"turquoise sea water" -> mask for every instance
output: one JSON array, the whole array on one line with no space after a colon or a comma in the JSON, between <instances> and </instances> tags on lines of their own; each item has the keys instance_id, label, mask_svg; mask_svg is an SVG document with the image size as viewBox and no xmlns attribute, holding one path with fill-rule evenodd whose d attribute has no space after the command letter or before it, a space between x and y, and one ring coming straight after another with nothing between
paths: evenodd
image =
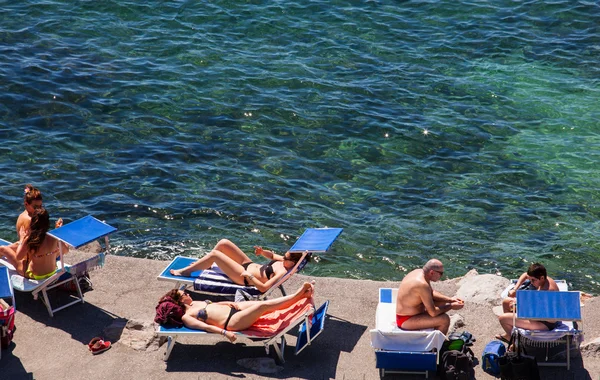
<instances>
[{"instance_id":1,"label":"turquoise sea water","mask_svg":"<svg viewBox=\"0 0 600 380\"><path fill-rule=\"evenodd\" d=\"M600 286L599 274L600 158L600 8L595 1L456 1L170 1L0 1L0 235L14 240L14 224L22 206L22 188L28 182L42 189L50 214L68 221L90 214L120 228L112 241L117 254L166 260L178 254L200 255L225 236L248 250L255 244L283 251L308 227L332 226L345 228L332 250L304 270L311 275L396 281L431 257L443 259L449 277L462 275L469 269L515 277L532 261L542 261L555 278L566 278L575 288L598 293Z\"/></svg>"}]
</instances>

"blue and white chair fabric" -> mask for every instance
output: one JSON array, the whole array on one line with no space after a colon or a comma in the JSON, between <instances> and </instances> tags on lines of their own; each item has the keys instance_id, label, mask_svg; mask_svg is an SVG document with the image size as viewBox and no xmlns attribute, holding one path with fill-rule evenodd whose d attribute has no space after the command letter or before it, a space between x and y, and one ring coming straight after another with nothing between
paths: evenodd
<instances>
[{"instance_id":1,"label":"blue and white chair fabric","mask_svg":"<svg viewBox=\"0 0 600 380\"><path fill-rule=\"evenodd\" d=\"M200 293L222 297L233 298L238 290L242 291L257 299L267 299L275 289L280 289L283 295L287 295L283 285L291 276L303 269L312 253L318 253L327 252L343 230L342 228L308 228L288 251L293 252L301 252L305 254L295 266L291 269L275 284L268 290L263 293L253 286L244 286L235 283L230 279L215 265L209 269L192 272L189 276L175 276L170 273L171 269L182 269L195 262L196 258L181 256L176 256L158 276L157 280L174 282L176 287L183 286L193 288Z\"/></svg>"},{"instance_id":2,"label":"blue and white chair fabric","mask_svg":"<svg viewBox=\"0 0 600 380\"><path fill-rule=\"evenodd\" d=\"M382 378L387 373L416 374L422 374L428 377L430 372L436 372L439 359L439 353L446 338L444 334L437 330L429 329L415 331L403 330L396 325L396 301L397 289L385 288L379 288L379 301L376 312L376 328L371 330L371 346L375 349L376 363L376 368L379 368Z\"/></svg>"},{"instance_id":3,"label":"blue and white chair fabric","mask_svg":"<svg viewBox=\"0 0 600 380\"><path fill-rule=\"evenodd\" d=\"M76 249L103 237L105 241L104 251L91 258L70 266L64 264L62 248L58 256L56 273L47 279L41 280L30 279L22 276L16 272L14 267L4 260L0 258L0 264L8 268L12 285L15 290L23 292L31 292L35 300L41 294L44 303L51 317L58 311L83 301L83 294L78 283L78 276L95 268L101 267L104 263L105 254L110 250L108 235L116 231L117 229L91 216L87 216L48 232L48 234ZM48 291L70 282L77 291L77 295L73 301L58 307L53 307L48 296ZM10 243L2 239L1 245L7 245Z\"/></svg>"}]
</instances>

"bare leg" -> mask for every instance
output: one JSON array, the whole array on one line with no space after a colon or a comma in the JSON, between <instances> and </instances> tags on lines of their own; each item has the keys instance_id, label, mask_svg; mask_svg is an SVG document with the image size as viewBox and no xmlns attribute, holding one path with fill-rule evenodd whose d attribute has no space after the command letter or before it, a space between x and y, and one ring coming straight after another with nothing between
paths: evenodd
<instances>
[{"instance_id":1,"label":"bare leg","mask_svg":"<svg viewBox=\"0 0 600 380\"><path fill-rule=\"evenodd\" d=\"M502 303L503 311L504 313L508 313L513 311L513 307L515 299L516 298L510 297L508 297L504 299Z\"/></svg>"},{"instance_id":2,"label":"bare leg","mask_svg":"<svg viewBox=\"0 0 600 380\"><path fill-rule=\"evenodd\" d=\"M228 239L221 239L213 249L222 252L229 257L240 264L247 263L252 261L240 248Z\"/></svg>"},{"instance_id":3,"label":"bare leg","mask_svg":"<svg viewBox=\"0 0 600 380\"><path fill-rule=\"evenodd\" d=\"M505 334L499 336L509 341L513 328L513 313L505 313L499 316L499 321L502 327L505 332ZM548 327L544 324L538 321L533 321L520 319L516 319L516 327L522 328L530 330L548 330Z\"/></svg>"},{"instance_id":4,"label":"bare leg","mask_svg":"<svg viewBox=\"0 0 600 380\"><path fill-rule=\"evenodd\" d=\"M433 317L426 313L422 313L414 316L407 320L402 324L402 329L407 330L419 330L429 328L433 328L440 331L444 334L447 334L449 327L450 323L450 319L448 315L444 313L437 316Z\"/></svg>"},{"instance_id":5,"label":"bare leg","mask_svg":"<svg viewBox=\"0 0 600 380\"><path fill-rule=\"evenodd\" d=\"M237 246L227 239L222 239L217 244L213 250L199 260L184 268L177 270L174 269L170 270L170 274L177 276L188 276L193 272L199 270L204 270L210 268L213 263L216 263L230 278L240 284L244 284L243 279L239 282L237 282L235 278L239 277L244 269L241 266L238 274L237 271L237 267L234 266L236 263L240 265L252 261ZM219 260L224 261L229 261L230 265L224 265L229 267L229 272L232 272L230 268L235 268L233 278L219 262Z\"/></svg>"},{"instance_id":6,"label":"bare leg","mask_svg":"<svg viewBox=\"0 0 600 380\"><path fill-rule=\"evenodd\" d=\"M0 257L5 257L8 262L16 269L17 273L23 275L24 271L23 267L24 265L23 259L18 261L16 251L12 249L13 246L17 246L16 243L9 246L0 246Z\"/></svg>"},{"instance_id":7,"label":"bare leg","mask_svg":"<svg viewBox=\"0 0 600 380\"><path fill-rule=\"evenodd\" d=\"M270 299L265 301L251 301L241 302L236 304L240 311L232 316L228 326L229 330L238 331L243 330L249 327L253 324L263 315L272 311L284 309L294 304L304 298L308 298L312 297L314 290L314 282L311 283L305 282L294 294L274 299Z\"/></svg>"}]
</instances>

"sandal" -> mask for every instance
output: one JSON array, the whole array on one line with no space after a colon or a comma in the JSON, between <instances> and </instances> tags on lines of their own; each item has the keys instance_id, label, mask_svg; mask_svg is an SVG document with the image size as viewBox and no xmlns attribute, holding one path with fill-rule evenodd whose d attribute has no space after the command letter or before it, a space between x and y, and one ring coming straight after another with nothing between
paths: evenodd
<instances>
[{"instance_id":1,"label":"sandal","mask_svg":"<svg viewBox=\"0 0 600 380\"><path fill-rule=\"evenodd\" d=\"M105 341L98 337L96 337L92 339L88 345L89 349L92 353L94 355L101 353L107 350L111 347L111 342L109 341Z\"/></svg>"},{"instance_id":2,"label":"sandal","mask_svg":"<svg viewBox=\"0 0 600 380\"><path fill-rule=\"evenodd\" d=\"M503 337L502 335L498 334L494 336L494 338L503 342L507 344L510 344L510 341Z\"/></svg>"}]
</instances>

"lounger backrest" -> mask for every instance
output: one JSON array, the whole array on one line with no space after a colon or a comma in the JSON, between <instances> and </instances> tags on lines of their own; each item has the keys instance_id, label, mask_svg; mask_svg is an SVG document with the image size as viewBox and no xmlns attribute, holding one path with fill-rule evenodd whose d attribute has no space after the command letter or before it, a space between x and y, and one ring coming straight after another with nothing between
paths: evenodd
<instances>
[{"instance_id":1,"label":"lounger backrest","mask_svg":"<svg viewBox=\"0 0 600 380\"><path fill-rule=\"evenodd\" d=\"M553 321L581 321L580 291L531 291L521 290L517 292L517 319L523 319Z\"/></svg>"}]
</instances>

